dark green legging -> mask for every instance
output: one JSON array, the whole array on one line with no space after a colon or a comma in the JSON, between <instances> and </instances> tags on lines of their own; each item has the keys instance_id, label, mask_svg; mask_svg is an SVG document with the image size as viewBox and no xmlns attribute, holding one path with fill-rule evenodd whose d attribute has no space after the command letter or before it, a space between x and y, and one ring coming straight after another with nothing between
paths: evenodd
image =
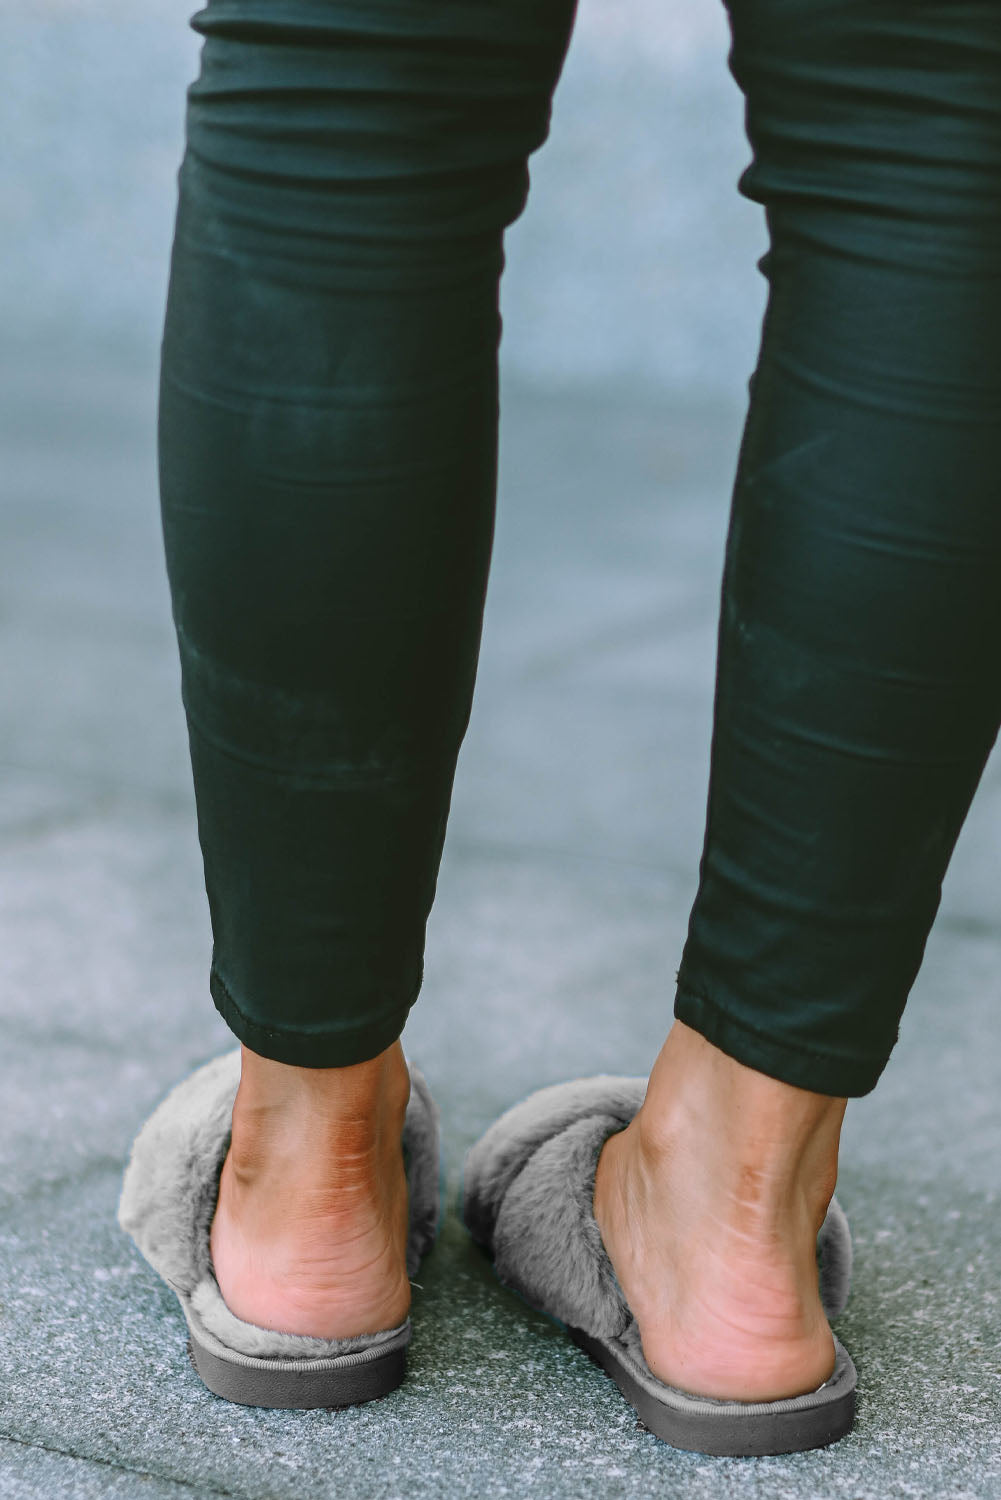
<instances>
[{"instance_id":1,"label":"dark green legging","mask_svg":"<svg viewBox=\"0 0 1001 1500\"><path fill-rule=\"evenodd\" d=\"M574 0L211 0L190 22L204 36L199 77L190 87L162 354L159 445L163 525L214 941L211 992L227 1024L251 1049L285 1063L333 1067L372 1057L399 1036L418 993L456 761L470 714L494 524L502 235L527 201L527 156L542 144L573 21ZM735 483L724 576L706 844L673 1013L743 1063L795 1085L835 1095L867 1094L885 1067L936 910L947 863L1001 720L1001 10L997 0L730 0L731 70L745 95L753 160L738 188L767 209L769 298Z\"/></svg>"}]
</instances>

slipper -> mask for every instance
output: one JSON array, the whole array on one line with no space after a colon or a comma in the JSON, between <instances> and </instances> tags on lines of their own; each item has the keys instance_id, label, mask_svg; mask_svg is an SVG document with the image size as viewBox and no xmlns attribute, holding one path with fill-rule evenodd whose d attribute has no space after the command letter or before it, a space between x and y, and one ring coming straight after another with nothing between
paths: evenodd
<instances>
[{"instance_id":1,"label":"slipper","mask_svg":"<svg viewBox=\"0 0 1001 1500\"><path fill-rule=\"evenodd\" d=\"M178 1297L189 1329L188 1352L196 1372L213 1393L238 1404L279 1408L339 1407L382 1397L401 1383L412 1330L410 1316L395 1328L334 1340L264 1329L234 1316L223 1300L211 1262L209 1233L217 1202L219 1179L231 1138L232 1109L240 1079L240 1047L201 1066L167 1095L143 1126L133 1144L118 1206L118 1223ZM438 1108L420 1071L408 1062L412 1086L401 1140L410 1198L407 1274L412 1278L437 1235L441 1198Z\"/></svg>"},{"instance_id":2,"label":"slipper","mask_svg":"<svg viewBox=\"0 0 1001 1500\"><path fill-rule=\"evenodd\" d=\"M611 1376L654 1435L679 1448L714 1455L748 1456L792 1452L827 1445L850 1432L854 1419L857 1372L849 1354L835 1337L836 1364L830 1377L815 1391L780 1400L747 1402L698 1396L661 1382L645 1362L638 1327L620 1287L593 1214L594 1173L604 1140L627 1126L643 1102L647 1079L604 1075L541 1088L502 1114L467 1153L463 1167L462 1217L473 1238L493 1257L495 1273L530 1305L566 1326L572 1338ZM844 1212L833 1198L817 1240L819 1291L826 1316L837 1317L847 1301L851 1273L852 1241Z\"/></svg>"}]
</instances>

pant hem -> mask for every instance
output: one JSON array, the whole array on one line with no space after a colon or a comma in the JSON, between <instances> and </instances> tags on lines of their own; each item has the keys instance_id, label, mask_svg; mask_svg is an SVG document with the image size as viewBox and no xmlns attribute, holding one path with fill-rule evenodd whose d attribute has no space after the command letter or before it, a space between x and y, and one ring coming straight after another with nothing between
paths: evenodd
<instances>
[{"instance_id":1,"label":"pant hem","mask_svg":"<svg viewBox=\"0 0 1001 1500\"><path fill-rule=\"evenodd\" d=\"M728 1014L708 998L679 987L674 1006L674 1016L701 1034L713 1045L750 1068L805 1090L837 1097L862 1097L873 1090L888 1061L888 1054L850 1059L794 1046L758 1031Z\"/></svg>"},{"instance_id":2,"label":"pant hem","mask_svg":"<svg viewBox=\"0 0 1001 1500\"><path fill-rule=\"evenodd\" d=\"M276 1062L303 1067L342 1067L370 1060L390 1046L402 1033L417 994L403 1007L361 1024L309 1031L264 1026L246 1016L241 1010L218 971L212 967L209 980L210 990L216 1008L234 1035L253 1052Z\"/></svg>"}]
</instances>

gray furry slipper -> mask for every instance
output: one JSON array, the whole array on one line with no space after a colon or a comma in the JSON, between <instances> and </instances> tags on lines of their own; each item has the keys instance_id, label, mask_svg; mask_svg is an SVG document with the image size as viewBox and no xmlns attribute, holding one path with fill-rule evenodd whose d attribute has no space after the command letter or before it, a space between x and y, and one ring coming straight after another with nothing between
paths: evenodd
<instances>
[{"instance_id":1,"label":"gray furry slipper","mask_svg":"<svg viewBox=\"0 0 1001 1500\"><path fill-rule=\"evenodd\" d=\"M857 1374L851 1357L835 1337L836 1361L831 1377L815 1391L777 1401L745 1402L696 1396L661 1382L645 1362L638 1330L601 1239L593 1211L594 1173L604 1140L627 1126L643 1101L647 1079L604 1075L541 1088L500 1116L465 1156L461 1216L474 1239L492 1255L497 1276L532 1306L566 1325L572 1338L607 1371L653 1433L678 1448L716 1455L778 1454L824 1446L847 1434L853 1426ZM817 1240L819 1291L826 1316L835 1317L844 1309L850 1284L852 1249L848 1224L841 1206L833 1199Z\"/></svg>"},{"instance_id":2,"label":"gray furry slipper","mask_svg":"<svg viewBox=\"0 0 1001 1500\"><path fill-rule=\"evenodd\" d=\"M150 1264L176 1293L187 1321L189 1355L199 1376L213 1393L240 1404L281 1408L337 1407L379 1398L398 1386L405 1374L406 1348L412 1333L410 1316L396 1328L335 1340L280 1332L252 1325L235 1316L223 1301L211 1262L209 1232L217 1201L219 1178L230 1141L233 1104L240 1081L240 1047L204 1064L172 1090L150 1116L135 1139L124 1175L117 1220ZM408 1061L411 1086L402 1139L410 1202L407 1275L413 1277L437 1234L440 1200L439 1113L422 1073Z\"/></svg>"}]
</instances>

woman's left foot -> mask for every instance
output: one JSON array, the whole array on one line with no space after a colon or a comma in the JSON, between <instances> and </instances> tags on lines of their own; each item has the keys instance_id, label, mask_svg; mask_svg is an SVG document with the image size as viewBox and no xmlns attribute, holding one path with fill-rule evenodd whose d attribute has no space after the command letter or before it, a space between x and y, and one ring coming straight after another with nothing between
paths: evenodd
<instances>
[{"instance_id":1,"label":"woman's left foot","mask_svg":"<svg viewBox=\"0 0 1001 1500\"><path fill-rule=\"evenodd\" d=\"M232 1143L224 1164L209 1240L215 1274L226 1306L238 1317L259 1327L335 1339L397 1327L410 1313L410 1284L407 1276L408 1196L401 1141L411 1081L399 1040L373 1061L338 1069L295 1068L259 1057L244 1047L241 1085L234 1104Z\"/></svg>"}]
</instances>

